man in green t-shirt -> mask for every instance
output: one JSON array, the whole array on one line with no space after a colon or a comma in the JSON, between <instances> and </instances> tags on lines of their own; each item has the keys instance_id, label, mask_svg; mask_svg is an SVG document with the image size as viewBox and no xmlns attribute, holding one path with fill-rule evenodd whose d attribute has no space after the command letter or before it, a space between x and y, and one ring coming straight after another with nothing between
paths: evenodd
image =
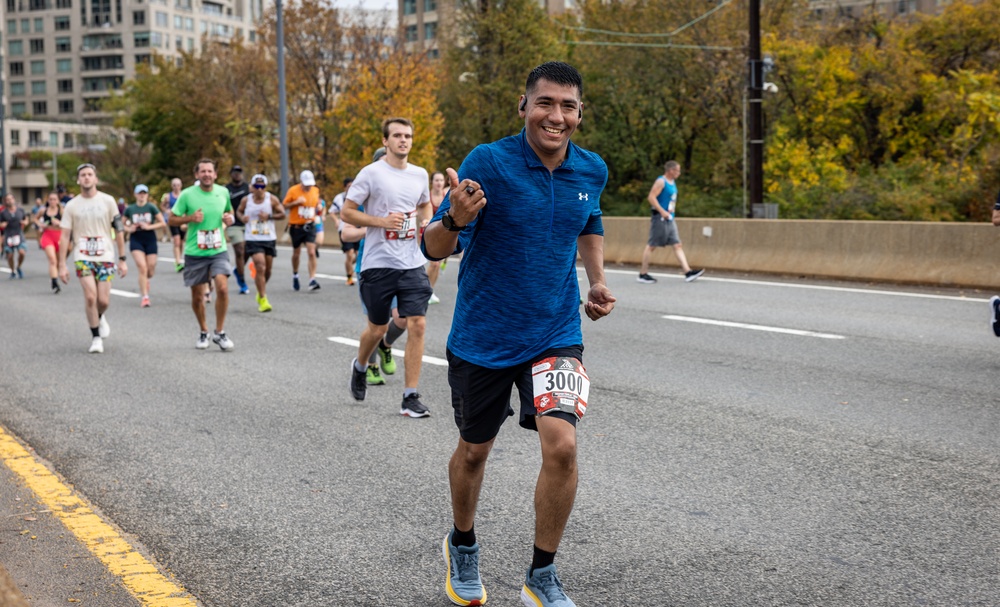
<instances>
[{"instance_id":1,"label":"man in green t-shirt","mask_svg":"<svg viewBox=\"0 0 1000 607\"><path fill-rule=\"evenodd\" d=\"M192 290L192 308L198 321L201 333L195 348L206 349L210 346L205 306L205 296L210 282L214 283L217 295L215 304L216 318L216 330L210 339L224 351L230 351L235 345L226 334L224 324L228 306L228 278L232 272L223 229L233 224L234 218L228 190L224 187L216 184L216 166L213 159L201 159L194 165L197 184L182 191L171 212L169 224L176 227L187 224L187 233L184 251L184 283Z\"/></svg>"}]
</instances>

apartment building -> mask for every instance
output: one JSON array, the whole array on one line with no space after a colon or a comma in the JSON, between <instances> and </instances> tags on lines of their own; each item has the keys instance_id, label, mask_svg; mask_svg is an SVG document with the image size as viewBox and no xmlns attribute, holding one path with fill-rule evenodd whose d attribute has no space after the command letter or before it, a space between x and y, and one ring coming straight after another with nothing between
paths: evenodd
<instances>
[{"instance_id":1,"label":"apartment building","mask_svg":"<svg viewBox=\"0 0 1000 607\"><path fill-rule=\"evenodd\" d=\"M456 6L463 0L398 0L398 12L401 35L405 44L406 51L410 53L427 52L431 58L439 59L442 48L440 39L443 32L452 22ZM560 14L576 7L575 0L538 0L540 5L551 15Z\"/></svg>"},{"instance_id":2,"label":"apartment building","mask_svg":"<svg viewBox=\"0 0 1000 607\"><path fill-rule=\"evenodd\" d=\"M228 41L238 37L254 42L256 23L263 13L265 0L2 0L2 69L5 116L16 118L95 123L107 122L110 117L99 109L100 101L122 87L125 81L135 76L137 66L150 62L153 54L180 59L180 51L199 51L203 39Z\"/></svg>"}]
</instances>

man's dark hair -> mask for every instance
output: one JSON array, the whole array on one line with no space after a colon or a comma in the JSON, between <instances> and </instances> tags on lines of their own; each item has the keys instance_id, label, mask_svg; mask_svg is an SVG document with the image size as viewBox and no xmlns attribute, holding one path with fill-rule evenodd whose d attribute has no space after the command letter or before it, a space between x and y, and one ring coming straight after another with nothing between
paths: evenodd
<instances>
[{"instance_id":1,"label":"man's dark hair","mask_svg":"<svg viewBox=\"0 0 1000 607\"><path fill-rule=\"evenodd\" d=\"M207 158L202 158L195 163L194 169L195 175L199 170L201 165L206 164L211 164L214 170L218 169L216 163L213 159Z\"/></svg>"},{"instance_id":2,"label":"man's dark hair","mask_svg":"<svg viewBox=\"0 0 1000 607\"><path fill-rule=\"evenodd\" d=\"M582 81L582 76L576 69L567 63L556 61L547 62L536 67L530 72L527 78L525 90L527 95L532 92L538 80L543 79L556 84L574 86L577 88L581 97L583 92Z\"/></svg>"},{"instance_id":3,"label":"man's dark hair","mask_svg":"<svg viewBox=\"0 0 1000 607\"><path fill-rule=\"evenodd\" d=\"M389 125L394 123L409 127L412 133L415 129L412 121L406 118L400 117L393 117L383 120L382 127L383 138L389 138Z\"/></svg>"}]
</instances>

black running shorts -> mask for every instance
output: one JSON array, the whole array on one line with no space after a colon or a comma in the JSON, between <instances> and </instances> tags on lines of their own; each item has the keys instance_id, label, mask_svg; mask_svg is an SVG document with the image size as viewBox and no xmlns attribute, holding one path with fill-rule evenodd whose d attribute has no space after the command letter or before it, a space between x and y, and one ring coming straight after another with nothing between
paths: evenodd
<instances>
[{"instance_id":1,"label":"black running shorts","mask_svg":"<svg viewBox=\"0 0 1000 607\"><path fill-rule=\"evenodd\" d=\"M548 349L526 362L509 368L495 369L479 366L464 360L447 349L449 367L448 376L451 389L455 421L462 439L472 444L482 444L496 437L506 418L515 414L510 404L512 386L517 386L520 404L519 425L524 428L537 431L531 370L532 363L547 357L573 357L582 361L583 345ZM548 415L566 420L575 426L578 420L575 416L560 411Z\"/></svg>"},{"instance_id":2,"label":"black running shorts","mask_svg":"<svg viewBox=\"0 0 1000 607\"><path fill-rule=\"evenodd\" d=\"M289 231L293 248L298 248L304 243L315 243L316 237L316 232L313 224L305 224L303 225L293 225L289 226Z\"/></svg>"},{"instance_id":3,"label":"black running shorts","mask_svg":"<svg viewBox=\"0 0 1000 607\"><path fill-rule=\"evenodd\" d=\"M426 316L428 301L433 292L424 267L420 266L414 269L404 270L385 268L374 268L365 270L360 274L359 289L364 305L367 309L369 321L376 325L386 325L391 318L392 299L396 297L398 314L402 318L413 316Z\"/></svg>"}]
</instances>

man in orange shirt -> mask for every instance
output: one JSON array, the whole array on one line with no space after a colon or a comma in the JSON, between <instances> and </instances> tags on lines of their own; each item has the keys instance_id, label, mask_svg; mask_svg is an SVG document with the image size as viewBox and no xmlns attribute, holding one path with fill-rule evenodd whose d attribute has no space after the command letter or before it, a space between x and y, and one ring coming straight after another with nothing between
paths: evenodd
<instances>
[{"instance_id":1,"label":"man in orange shirt","mask_svg":"<svg viewBox=\"0 0 1000 607\"><path fill-rule=\"evenodd\" d=\"M315 291L321 288L316 279L317 262L316 253L316 234L314 220L319 209L320 192L316 186L315 176L311 171L305 170L300 173L300 183L289 188L282 204L289 210L289 228L293 249L292 259L293 279L293 290L300 291L299 268L300 252L302 244L306 244L308 256L309 290Z\"/></svg>"}]
</instances>

